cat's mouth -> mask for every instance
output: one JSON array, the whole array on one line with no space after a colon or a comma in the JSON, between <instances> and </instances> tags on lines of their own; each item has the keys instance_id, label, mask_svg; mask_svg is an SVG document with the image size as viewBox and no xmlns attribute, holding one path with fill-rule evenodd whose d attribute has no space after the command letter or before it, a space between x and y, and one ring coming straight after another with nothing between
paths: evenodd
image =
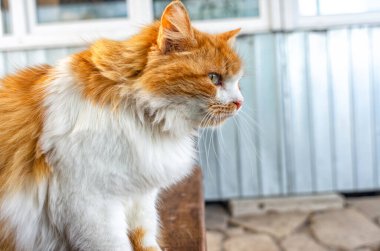
<instances>
[{"instance_id":1,"label":"cat's mouth","mask_svg":"<svg viewBox=\"0 0 380 251\"><path fill-rule=\"evenodd\" d=\"M229 118L233 117L237 112L238 111L232 111L234 112L224 113L226 112L221 113L211 114L207 114L201 122L200 125L200 127L213 127L221 125L223 123Z\"/></svg>"},{"instance_id":2,"label":"cat's mouth","mask_svg":"<svg viewBox=\"0 0 380 251\"><path fill-rule=\"evenodd\" d=\"M205 119L201 122L200 127L205 127L203 128L209 127L213 127L218 126L225 122L228 118L232 117L235 114L221 114L223 115L210 116L206 119Z\"/></svg>"},{"instance_id":3,"label":"cat's mouth","mask_svg":"<svg viewBox=\"0 0 380 251\"><path fill-rule=\"evenodd\" d=\"M233 103L227 104L216 103L209 106L204 117L203 118L200 124L200 127L213 127L218 126L227 120L227 119L232 117L236 115L240 107L239 107Z\"/></svg>"}]
</instances>

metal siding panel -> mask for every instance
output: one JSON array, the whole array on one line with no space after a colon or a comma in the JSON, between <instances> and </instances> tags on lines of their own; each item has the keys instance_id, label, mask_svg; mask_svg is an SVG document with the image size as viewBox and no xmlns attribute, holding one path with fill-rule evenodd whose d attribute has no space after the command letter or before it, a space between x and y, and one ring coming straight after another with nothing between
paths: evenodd
<instances>
[{"instance_id":1,"label":"metal siding panel","mask_svg":"<svg viewBox=\"0 0 380 251\"><path fill-rule=\"evenodd\" d=\"M70 54L67 48L57 48L55 49L47 49L46 51L46 55L47 63L50 64L54 65L59 61L65 57Z\"/></svg>"},{"instance_id":2,"label":"metal siding panel","mask_svg":"<svg viewBox=\"0 0 380 251\"><path fill-rule=\"evenodd\" d=\"M316 191L320 192L325 191L331 191L333 188L333 168L331 160L330 124L329 107L328 76L326 46L326 33L316 32L309 35L309 62L307 62L310 74L310 78L309 83L310 87L309 92L310 97L309 101L311 106L313 118L312 119L313 135L315 163L315 171Z\"/></svg>"},{"instance_id":3,"label":"metal siding panel","mask_svg":"<svg viewBox=\"0 0 380 251\"><path fill-rule=\"evenodd\" d=\"M292 127L293 145L294 173L295 177L294 182L295 182L294 186L296 193L307 193L313 191L313 186L312 167L310 149L310 131L308 108L306 81L307 82L305 62L305 53L306 49L305 44L305 33L293 33L288 36L287 43L287 48L288 78L292 103L291 111L293 128Z\"/></svg>"},{"instance_id":4,"label":"metal siding panel","mask_svg":"<svg viewBox=\"0 0 380 251\"><path fill-rule=\"evenodd\" d=\"M374 139L374 143L375 165L377 177L377 185L379 189L380 183L380 70L379 72L380 66L380 28L372 28L372 50L373 48L372 55L372 71L373 77L372 81L373 87L373 99L372 97L373 104L373 113L374 133L373 137Z\"/></svg>"},{"instance_id":5,"label":"metal siding panel","mask_svg":"<svg viewBox=\"0 0 380 251\"><path fill-rule=\"evenodd\" d=\"M47 62L46 53L45 53L46 51L42 49L37 49L39 50L32 50L27 52L27 59L28 65L32 66L35 65L46 64Z\"/></svg>"},{"instance_id":6,"label":"metal siding panel","mask_svg":"<svg viewBox=\"0 0 380 251\"><path fill-rule=\"evenodd\" d=\"M71 48L67 48L68 54L73 54L81 51L87 48L85 47L69 47Z\"/></svg>"},{"instance_id":7,"label":"metal siding panel","mask_svg":"<svg viewBox=\"0 0 380 251\"><path fill-rule=\"evenodd\" d=\"M241 196L258 196L260 192L260 182L259 177L260 172L258 168L259 151L256 142L256 137L260 132L259 126L256 120L255 105L256 96L254 80L255 65L254 54L255 56L254 36L247 36L238 39L237 43L237 47L244 62L245 63L244 76L240 82L242 92L245 99L244 105L236 118L239 130L237 135L239 144L238 146L239 150L239 177Z\"/></svg>"},{"instance_id":8,"label":"metal siding panel","mask_svg":"<svg viewBox=\"0 0 380 251\"><path fill-rule=\"evenodd\" d=\"M281 151L281 158L283 178L283 194L290 194L295 192L295 177L294 164L293 136L292 109L291 89L288 81L287 62L287 36L284 34L277 34L277 52L278 88L279 110L280 108L279 119L279 123L278 127L281 132L281 144L279 144Z\"/></svg>"},{"instance_id":9,"label":"metal siding panel","mask_svg":"<svg viewBox=\"0 0 380 251\"><path fill-rule=\"evenodd\" d=\"M284 111L283 96L283 75L282 70L283 58L282 56L284 51L283 48L283 35L278 33L274 35L275 47L274 49L275 51L276 83L276 90L275 88L277 103L277 120L276 129L278 134L277 151L277 158L280 169L281 175L281 193L279 194L283 195L288 193L288 185L287 168L286 149L284 116L283 111Z\"/></svg>"},{"instance_id":10,"label":"metal siding panel","mask_svg":"<svg viewBox=\"0 0 380 251\"><path fill-rule=\"evenodd\" d=\"M328 32L328 41L329 61L331 77L332 97L334 104L333 116L335 151L336 182L337 189L345 191L354 189L354 177L352 153L351 123L350 114L350 96L349 59L348 34L347 30L337 30L335 31Z\"/></svg>"},{"instance_id":11,"label":"metal siding panel","mask_svg":"<svg viewBox=\"0 0 380 251\"><path fill-rule=\"evenodd\" d=\"M24 51L13 51L11 52L5 52L5 56L6 68L5 66L6 72L7 74L11 74L16 72L27 66L27 61L26 52Z\"/></svg>"},{"instance_id":12,"label":"metal siding panel","mask_svg":"<svg viewBox=\"0 0 380 251\"><path fill-rule=\"evenodd\" d=\"M221 198L220 195L219 163L218 158L217 140L216 132L212 129L200 129L200 135L198 139L199 159L200 164L203 170L205 197L208 200L217 200Z\"/></svg>"},{"instance_id":13,"label":"metal siding panel","mask_svg":"<svg viewBox=\"0 0 380 251\"><path fill-rule=\"evenodd\" d=\"M355 145L356 165L357 189L370 189L374 188L375 181L374 170L372 142L371 105L370 71L369 58L370 60L369 52L368 29L353 29L351 33L352 45L351 43L352 57L352 88L354 124Z\"/></svg>"},{"instance_id":14,"label":"metal siding panel","mask_svg":"<svg viewBox=\"0 0 380 251\"><path fill-rule=\"evenodd\" d=\"M256 36L255 42L256 76L256 101L257 107L253 108L257 110L257 120L261 128L259 135L260 149L260 166L262 167L261 172L262 192L262 196L277 195L281 193L281 170L278 158L277 145L279 143L277 127L277 119L276 78L274 36L270 34L268 35L260 35Z\"/></svg>"},{"instance_id":15,"label":"metal siding panel","mask_svg":"<svg viewBox=\"0 0 380 251\"><path fill-rule=\"evenodd\" d=\"M217 128L218 136L218 145L219 153L218 157L220 161L219 164L221 172L220 173L220 189L222 198L230 198L239 196L239 179L237 169L238 164L237 143L237 127L235 119L228 119L221 128Z\"/></svg>"},{"instance_id":16,"label":"metal siding panel","mask_svg":"<svg viewBox=\"0 0 380 251\"><path fill-rule=\"evenodd\" d=\"M5 53L4 52L0 52L0 78L2 78L6 73L5 57Z\"/></svg>"}]
</instances>

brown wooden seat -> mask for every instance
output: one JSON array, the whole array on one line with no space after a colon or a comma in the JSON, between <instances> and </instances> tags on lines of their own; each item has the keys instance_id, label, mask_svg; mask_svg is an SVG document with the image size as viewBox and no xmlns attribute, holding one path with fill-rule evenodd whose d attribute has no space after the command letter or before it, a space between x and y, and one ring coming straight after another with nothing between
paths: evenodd
<instances>
[{"instance_id":1,"label":"brown wooden seat","mask_svg":"<svg viewBox=\"0 0 380 251\"><path fill-rule=\"evenodd\" d=\"M204 202L202 182L202 174L200 168L196 167L192 175L182 182L162 193L160 199L159 207L162 225L161 238L161 245L163 250L168 251L205 251L206 249L204 213Z\"/></svg>"}]
</instances>

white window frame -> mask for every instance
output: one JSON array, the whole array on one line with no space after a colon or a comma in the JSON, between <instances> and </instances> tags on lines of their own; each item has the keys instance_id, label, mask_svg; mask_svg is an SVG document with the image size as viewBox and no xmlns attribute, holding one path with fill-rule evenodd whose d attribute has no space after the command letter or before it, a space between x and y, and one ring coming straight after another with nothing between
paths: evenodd
<instances>
[{"instance_id":1,"label":"white window frame","mask_svg":"<svg viewBox=\"0 0 380 251\"><path fill-rule=\"evenodd\" d=\"M380 24L380 12L368 13L343 14L333 15L309 16L301 16L299 10L298 0L282 0L283 4L283 13L284 17L283 22L283 29L288 31L297 30L297 29L302 30L318 29L321 30L336 27L340 27L352 25L369 24Z\"/></svg>"},{"instance_id":2,"label":"white window frame","mask_svg":"<svg viewBox=\"0 0 380 251\"><path fill-rule=\"evenodd\" d=\"M36 0L12 0L10 3L10 19L18 19L12 21L11 34L6 34L0 33L0 50L4 51L9 50L19 50L43 48L65 47L76 46L83 46L99 38L104 37L115 39L120 39L125 38L135 33L144 25L153 21L153 8L151 0L126 0L128 5L128 16L125 18L118 18L86 20L74 21L76 22L38 24L36 16Z\"/></svg>"},{"instance_id":3,"label":"white window frame","mask_svg":"<svg viewBox=\"0 0 380 251\"><path fill-rule=\"evenodd\" d=\"M36 14L36 5L35 0L9 0L9 9L11 21L11 34L4 34L2 13L0 9L0 51L13 50L38 49L60 47L83 46L101 37L105 37L113 39L123 39L135 33L144 25L153 21L153 0L126 0L128 5L128 14L127 18L112 19L86 20L64 23L47 23L41 24L37 23ZM308 17L300 16L298 10L298 0L259 0L259 8L260 12L258 17L201 20L193 22L194 26L203 31L215 33L238 28L242 28L242 34L249 34L274 31L291 31L301 29L326 29L331 27L355 24L372 24L376 23L380 24L380 13L374 13Z\"/></svg>"},{"instance_id":4,"label":"white window frame","mask_svg":"<svg viewBox=\"0 0 380 251\"><path fill-rule=\"evenodd\" d=\"M82 46L98 38L103 37L114 39L118 39L125 38L135 33L144 25L154 20L153 9L153 0L126 0L128 5L128 16L124 19L113 19L85 20L63 23L50 23L38 24L36 16L36 0L12 0L10 3L10 15L12 19L17 18L17 20L12 21L12 34L5 34L0 33L0 50L15 50L58 47L63 46ZM203 31L212 32L221 32L231 29L242 28L242 33L249 34L266 31L270 31L270 1L281 1L279 0L259 0L259 5L260 13L259 17L221 19L209 20L195 21L193 25Z\"/></svg>"},{"instance_id":5,"label":"white window frame","mask_svg":"<svg viewBox=\"0 0 380 251\"><path fill-rule=\"evenodd\" d=\"M219 19L197 20L192 22L194 26L200 30L207 32L215 33L222 32L238 28L242 28L241 33L244 34L251 34L253 33L269 31L270 29L269 11L270 7L270 0L259 0L259 17L231 18Z\"/></svg>"},{"instance_id":6,"label":"white window frame","mask_svg":"<svg viewBox=\"0 0 380 251\"><path fill-rule=\"evenodd\" d=\"M0 7L0 39L3 35L4 36L4 29L3 25L4 27L3 20L3 15L1 5Z\"/></svg>"},{"instance_id":7,"label":"white window frame","mask_svg":"<svg viewBox=\"0 0 380 251\"><path fill-rule=\"evenodd\" d=\"M39 24L37 20L37 6L35 0L28 0L27 8L29 29L31 34L42 35L49 35L62 36L76 34L84 34L102 33L106 31L118 31L123 30L125 35L130 35L137 30L134 27L136 23L144 24L148 22L152 19L153 11L146 11L152 9L151 0L126 0L127 10L128 10L127 17L123 18L95 19L74 21L70 22L65 22L47 23Z\"/></svg>"}]
</instances>

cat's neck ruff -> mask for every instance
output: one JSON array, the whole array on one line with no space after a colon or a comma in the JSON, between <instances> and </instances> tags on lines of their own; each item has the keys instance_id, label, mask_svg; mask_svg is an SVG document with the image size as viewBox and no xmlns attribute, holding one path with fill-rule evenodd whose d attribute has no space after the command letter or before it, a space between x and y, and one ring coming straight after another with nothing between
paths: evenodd
<instances>
[{"instance_id":1,"label":"cat's neck ruff","mask_svg":"<svg viewBox=\"0 0 380 251\"><path fill-rule=\"evenodd\" d=\"M85 99L78 88L77 81L71 71L70 60L63 60L53 74L51 83L48 84L45 102L46 111L44 128L40 143L45 153L54 152L48 156L49 161L55 163L56 168L62 175L70 177L89 177L88 185L91 186L97 178L101 177L106 180L105 175L114 182L120 184L116 186L120 191L109 191L113 193L150 189L167 186L183 178L191 169L195 156L193 137L194 129L183 120L180 113L170 108L164 111L165 104L161 101L146 100L139 96L140 103L122 110L114 111L106 106L100 106L89 100ZM94 184L106 189L107 185L100 180ZM146 111L155 112L156 116L147 118ZM121 173L116 177L112 177L112 173Z\"/></svg>"}]
</instances>

